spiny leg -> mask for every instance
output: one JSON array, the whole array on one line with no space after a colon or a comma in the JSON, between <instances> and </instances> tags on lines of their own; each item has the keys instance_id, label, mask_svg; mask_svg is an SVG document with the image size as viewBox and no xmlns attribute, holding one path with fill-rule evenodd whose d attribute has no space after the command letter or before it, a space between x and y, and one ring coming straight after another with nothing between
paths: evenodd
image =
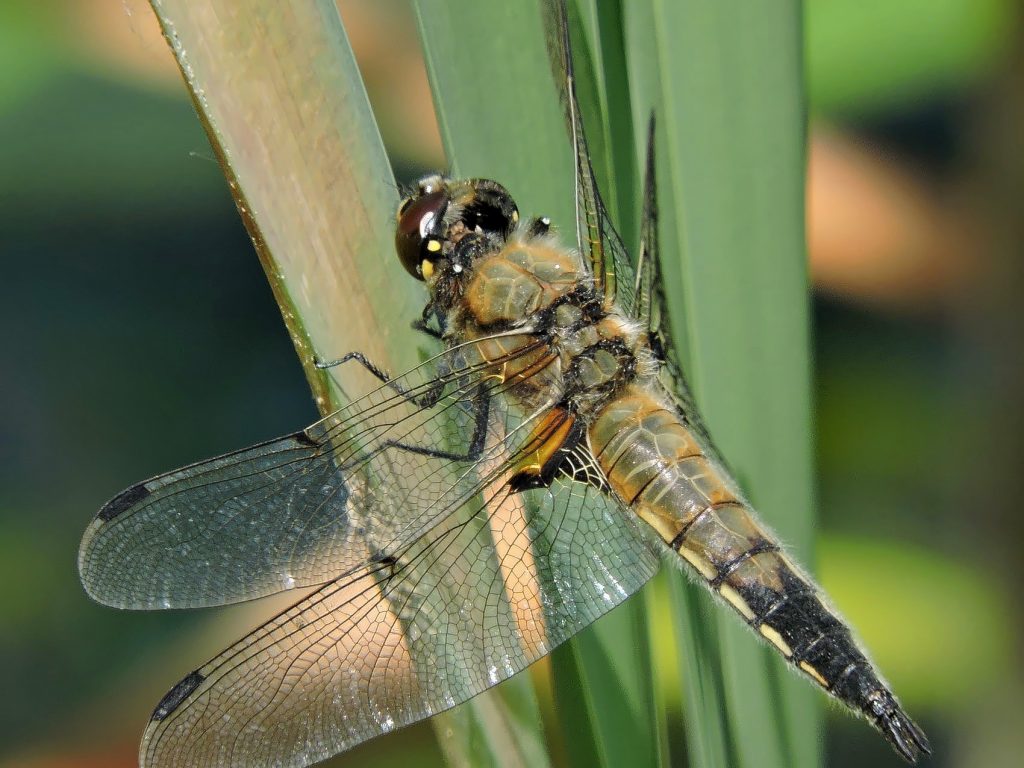
<instances>
[{"instance_id":1,"label":"spiny leg","mask_svg":"<svg viewBox=\"0 0 1024 768\"><path fill-rule=\"evenodd\" d=\"M389 448L393 448L429 457L467 462L476 461L482 454L486 437L490 408L490 392L485 382L481 381L476 385L475 392L469 402L474 425L468 448L465 452L452 452L390 439L385 440L371 451L372 456ZM425 391L415 396L360 352L353 351L336 360L315 362L316 368L324 370L336 367L350 361L355 361L408 402L421 408L429 408L438 404L443 397L451 369L443 362L438 364L438 374Z\"/></svg>"},{"instance_id":2,"label":"spiny leg","mask_svg":"<svg viewBox=\"0 0 1024 768\"><path fill-rule=\"evenodd\" d=\"M421 395L415 395L401 385L359 351L353 351L336 360L327 361L315 360L314 364L317 369L322 370L332 369L350 361L355 361L361 364L367 371L410 403L423 407L433 407L441 398L451 372L448 366L441 362L437 365L437 375L426 390Z\"/></svg>"},{"instance_id":3,"label":"spiny leg","mask_svg":"<svg viewBox=\"0 0 1024 768\"><path fill-rule=\"evenodd\" d=\"M474 426L468 447L464 453L452 452L390 440L385 440L377 450L380 451L392 447L408 452L415 453L433 458L440 458L454 461L469 462L475 461L482 456L486 439L490 408L490 395L485 384L481 381L476 388L476 392L470 401L474 422Z\"/></svg>"}]
</instances>

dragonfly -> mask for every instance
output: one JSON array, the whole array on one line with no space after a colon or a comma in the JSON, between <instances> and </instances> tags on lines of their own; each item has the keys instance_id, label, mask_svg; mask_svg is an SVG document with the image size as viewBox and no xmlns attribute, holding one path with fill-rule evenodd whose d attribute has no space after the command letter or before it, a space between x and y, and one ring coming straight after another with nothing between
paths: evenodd
<instances>
[{"instance_id":1,"label":"dragonfly","mask_svg":"<svg viewBox=\"0 0 1024 768\"><path fill-rule=\"evenodd\" d=\"M669 336L658 254L653 118L649 131L638 258L635 264L611 220L595 179L579 104L565 0L548 2L549 47L567 119L575 166L575 241L564 243L546 217L522 219L511 193L497 181L430 176L422 179L397 210L395 246L404 270L425 284L430 297L414 327L442 342L442 352L402 375L391 376L358 352L321 366L356 366L375 386L304 430L134 484L104 504L84 533L77 564L87 593L100 603L126 609L197 608L229 604L305 587L308 594L175 684L152 711L139 751L145 768L306 766L456 705L524 669L642 588L666 561L689 571L803 676L870 722L909 763L930 752L927 738L900 705L823 593L763 525L729 473L694 404Z\"/></svg>"}]
</instances>

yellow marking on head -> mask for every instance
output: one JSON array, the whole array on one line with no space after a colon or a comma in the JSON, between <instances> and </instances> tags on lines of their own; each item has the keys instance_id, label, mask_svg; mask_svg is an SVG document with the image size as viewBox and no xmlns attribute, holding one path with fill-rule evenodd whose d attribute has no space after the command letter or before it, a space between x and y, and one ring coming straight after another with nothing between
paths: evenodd
<instances>
[{"instance_id":1,"label":"yellow marking on head","mask_svg":"<svg viewBox=\"0 0 1024 768\"><path fill-rule=\"evenodd\" d=\"M429 239L426 244L427 250L432 253L435 253L440 251L442 247L441 242L436 239Z\"/></svg>"},{"instance_id":2,"label":"yellow marking on head","mask_svg":"<svg viewBox=\"0 0 1024 768\"><path fill-rule=\"evenodd\" d=\"M423 260L420 266L421 272L424 278L425 279L429 279L432 275L434 271L434 267L433 263L428 260Z\"/></svg>"},{"instance_id":3,"label":"yellow marking on head","mask_svg":"<svg viewBox=\"0 0 1024 768\"><path fill-rule=\"evenodd\" d=\"M711 580L717 575L717 571L711 562L698 553L682 545L678 550L679 554L685 559L707 579Z\"/></svg>"},{"instance_id":4,"label":"yellow marking on head","mask_svg":"<svg viewBox=\"0 0 1024 768\"><path fill-rule=\"evenodd\" d=\"M766 624L761 624L759 628L760 633L770 642L778 648L788 659L792 654L792 650L778 631Z\"/></svg>"},{"instance_id":5,"label":"yellow marking on head","mask_svg":"<svg viewBox=\"0 0 1024 768\"><path fill-rule=\"evenodd\" d=\"M825 678L811 665L805 661L801 661L798 666L816 681L823 687L828 688L829 686Z\"/></svg>"},{"instance_id":6,"label":"yellow marking on head","mask_svg":"<svg viewBox=\"0 0 1024 768\"><path fill-rule=\"evenodd\" d=\"M511 217L511 219L513 223L517 223L519 219L519 215L518 211L514 210L513 211Z\"/></svg>"},{"instance_id":7,"label":"yellow marking on head","mask_svg":"<svg viewBox=\"0 0 1024 768\"><path fill-rule=\"evenodd\" d=\"M734 588L724 582L718 589L722 597L734 607L743 617L749 621L755 616L754 612L739 593Z\"/></svg>"}]
</instances>

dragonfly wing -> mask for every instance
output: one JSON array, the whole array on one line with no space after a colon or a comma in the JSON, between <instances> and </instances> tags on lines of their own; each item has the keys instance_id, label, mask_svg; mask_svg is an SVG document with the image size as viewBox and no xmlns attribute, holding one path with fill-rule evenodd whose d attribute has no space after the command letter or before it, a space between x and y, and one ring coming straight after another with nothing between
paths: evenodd
<instances>
[{"instance_id":1,"label":"dragonfly wing","mask_svg":"<svg viewBox=\"0 0 1024 768\"><path fill-rule=\"evenodd\" d=\"M315 579L318 574L309 572L309 555L321 535L328 549L345 546L336 540L350 532L347 490L328 454L321 451L315 439L302 432L168 473L128 488L105 505L85 532L79 553L79 570L86 589L99 602L123 608L197 607L257 597Z\"/></svg>"},{"instance_id":2,"label":"dragonfly wing","mask_svg":"<svg viewBox=\"0 0 1024 768\"><path fill-rule=\"evenodd\" d=\"M484 481L478 463L486 458L493 462L516 453L516 437L490 442L486 454L472 443L482 443L488 410L501 411L496 380L479 376L484 365L474 361L472 346L444 353L438 367L422 366L367 393L307 430L156 477L127 489L105 505L85 532L79 554L79 572L89 594L100 602L122 608L184 608L225 604L254 598L291 588L320 584L357 570L385 550L413 540L473 496ZM525 342L516 355L531 349Z\"/></svg>"},{"instance_id":3,"label":"dragonfly wing","mask_svg":"<svg viewBox=\"0 0 1024 768\"><path fill-rule=\"evenodd\" d=\"M655 120L653 111L649 118L640 233L640 246L636 277L636 297L634 317L647 329L657 351L663 358L672 345L668 338L669 319L662 286L659 247L657 193L655 153Z\"/></svg>"},{"instance_id":4,"label":"dragonfly wing","mask_svg":"<svg viewBox=\"0 0 1024 768\"><path fill-rule=\"evenodd\" d=\"M652 112L649 120L643 194L643 202L640 235L640 249L636 275L635 311L631 314L647 331L651 348L663 363L659 372L659 382L663 390L679 407L688 426L699 438L705 451L724 467L728 466L716 446L698 410L688 381L671 338L671 324L667 300L664 291L665 280L663 275L659 249L657 192L655 150L655 119Z\"/></svg>"},{"instance_id":5,"label":"dragonfly wing","mask_svg":"<svg viewBox=\"0 0 1024 768\"><path fill-rule=\"evenodd\" d=\"M576 90L576 76L572 53L568 12L564 0L547 0L544 7L548 49L554 76L560 92L574 153L576 184L577 247L580 253L589 263L598 291L609 304L614 301L631 312L634 305L634 270L628 253L608 214L597 183L587 144L585 129Z\"/></svg>"},{"instance_id":6,"label":"dragonfly wing","mask_svg":"<svg viewBox=\"0 0 1024 768\"><path fill-rule=\"evenodd\" d=\"M222 768L256 765L305 766L366 740L452 707L524 668L639 589L657 569L658 557L618 501L593 487L562 477L549 487L515 494L506 485L482 491L479 501L414 543L350 577L327 584L185 678L158 705L142 742L140 764L147 768L200 765Z\"/></svg>"}]
</instances>

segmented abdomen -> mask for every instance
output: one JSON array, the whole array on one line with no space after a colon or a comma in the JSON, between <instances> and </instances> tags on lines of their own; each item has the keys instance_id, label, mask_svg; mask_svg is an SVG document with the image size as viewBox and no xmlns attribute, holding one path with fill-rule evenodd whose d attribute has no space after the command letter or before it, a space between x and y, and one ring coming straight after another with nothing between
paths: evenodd
<instances>
[{"instance_id":1,"label":"segmented abdomen","mask_svg":"<svg viewBox=\"0 0 1024 768\"><path fill-rule=\"evenodd\" d=\"M588 429L592 448L614 491L699 574L703 580L792 663L838 698L878 720L881 710L897 706L853 640L850 631L819 599L819 590L785 557L774 537L763 529L724 473L705 457L699 444L675 411L641 389L632 386L602 410Z\"/></svg>"}]
</instances>

